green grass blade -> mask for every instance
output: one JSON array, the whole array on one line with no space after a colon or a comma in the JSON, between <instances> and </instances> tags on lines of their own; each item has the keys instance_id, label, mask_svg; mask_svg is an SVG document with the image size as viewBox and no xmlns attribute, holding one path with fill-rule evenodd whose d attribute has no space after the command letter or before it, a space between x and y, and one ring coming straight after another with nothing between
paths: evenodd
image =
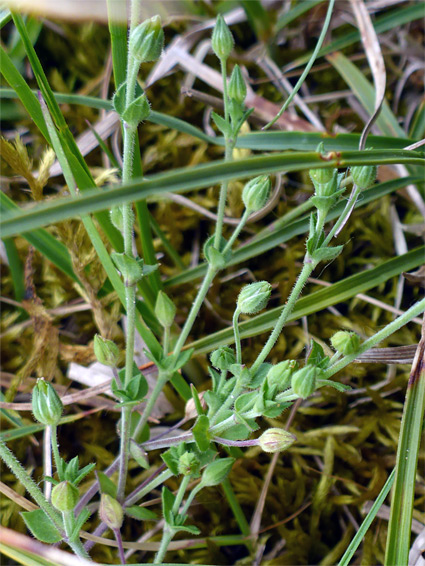
<instances>
[{"instance_id":1,"label":"green grass blade","mask_svg":"<svg viewBox=\"0 0 425 566\"><path fill-rule=\"evenodd\" d=\"M15 300L20 302L24 297L25 291L24 270L15 243L11 237L3 240L9 265L14 292Z\"/></svg>"},{"instance_id":2,"label":"green grass blade","mask_svg":"<svg viewBox=\"0 0 425 566\"><path fill-rule=\"evenodd\" d=\"M267 227L262 231L258 233L250 243L243 245L234 252L230 260L229 265L236 265L265 253L279 245L288 241L294 237L306 233L309 228L309 215L288 224L279 225L280 218L275 222L273 231L270 231ZM420 178L412 176L385 182L363 191L362 196L356 203L356 209L412 183L419 182ZM170 278L165 282L165 286L174 286L178 284L186 283L196 279L204 275L206 271L206 265L202 264L189 269ZM345 202L340 202L330 211L327 217L327 222L339 217L345 205Z\"/></svg>"},{"instance_id":3,"label":"green grass blade","mask_svg":"<svg viewBox=\"0 0 425 566\"><path fill-rule=\"evenodd\" d=\"M409 137L415 140L421 140L425 135L425 99L420 102L417 108L413 117L409 130Z\"/></svg>"},{"instance_id":4,"label":"green grass blade","mask_svg":"<svg viewBox=\"0 0 425 566\"><path fill-rule=\"evenodd\" d=\"M400 564L407 564L410 546L411 529L416 482L416 477L418 458L422 434L422 430L425 407L425 337L424 334L418 348L417 360L413 364L412 372L409 379L399 439L396 464L396 472L392 497L386 552L385 564L389 566L396 566Z\"/></svg>"},{"instance_id":5,"label":"green grass blade","mask_svg":"<svg viewBox=\"0 0 425 566\"><path fill-rule=\"evenodd\" d=\"M39 103L35 95L14 65L10 57L0 44L0 50L1 64L0 68L3 76L6 81L12 88L14 90L34 122L45 139L50 143L50 139L44 121Z\"/></svg>"},{"instance_id":6,"label":"green grass blade","mask_svg":"<svg viewBox=\"0 0 425 566\"><path fill-rule=\"evenodd\" d=\"M353 538L337 566L348 566L357 549L361 543L366 533L370 527L378 512L385 500L394 482L395 474L395 469L393 469L382 489L379 495L373 504L369 512L363 521L359 529Z\"/></svg>"},{"instance_id":7,"label":"green grass blade","mask_svg":"<svg viewBox=\"0 0 425 566\"><path fill-rule=\"evenodd\" d=\"M359 144L360 134L353 133L331 136L322 133L308 132L260 131L238 136L236 147L262 151L280 151L288 149L295 150L314 151L320 142L323 142L325 151L356 150ZM224 138L220 136L214 138L207 135L199 129L184 121L158 112L152 111L147 121L167 127L190 135L208 143L224 146ZM112 110L112 105L110 101L90 96L73 94L53 93L58 103L74 104L99 109ZM389 136L368 135L366 147L377 149L402 149L418 140L410 134L409 139ZM5 88L0 88L0 100L18 97L13 89ZM31 94L36 92L30 90Z\"/></svg>"},{"instance_id":8,"label":"green grass blade","mask_svg":"<svg viewBox=\"0 0 425 566\"><path fill-rule=\"evenodd\" d=\"M78 282L78 279L73 270L72 263L67 248L50 234L41 228L30 232L22 232L20 235L24 238L50 261L63 272L74 280ZM19 210L18 205L13 202L3 191L0 191L0 212L4 215L9 211Z\"/></svg>"},{"instance_id":9,"label":"green grass blade","mask_svg":"<svg viewBox=\"0 0 425 566\"><path fill-rule=\"evenodd\" d=\"M414 269L422 264L425 251L425 247L421 246L403 255L386 261L374 268L351 276L330 286L300 298L288 320L289 321L296 320L304 316L310 315L333 305L346 302L358 293L362 293L381 284L391 278L399 275L403 272ZM241 338L246 338L257 335L270 330L274 327L283 307L281 306L266 312L240 324L240 330ZM190 347L195 348L195 354L206 353L211 351L222 345L233 343L234 337L233 328L228 328L191 343Z\"/></svg>"},{"instance_id":10,"label":"green grass blade","mask_svg":"<svg viewBox=\"0 0 425 566\"><path fill-rule=\"evenodd\" d=\"M338 52L328 56L329 60L349 86L369 115L373 115L375 102L375 89L365 77L361 71L346 57L342 53ZM380 113L376 121L376 123L384 135L396 137L405 138L406 134L399 124L386 101L384 100Z\"/></svg>"},{"instance_id":11,"label":"green grass blade","mask_svg":"<svg viewBox=\"0 0 425 566\"><path fill-rule=\"evenodd\" d=\"M212 186L224 180L232 180L262 174L268 174L284 170L289 171L328 167L338 167L342 168L353 165L364 165L373 164L377 165L398 163L424 166L425 161L421 154L413 151L393 150L372 150L367 152L357 151L342 152L325 162L316 152L286 153L252 157L248 159L230 162L224 161L179 169L169 172L156 174L147 179L133 181L120 186L102 190L92 190L82 193L78 199L67 197L59 198L54 201L41 203L28 210L22 210L3 220L2 228L4 237L12 236L26 230L32 230L54 222L110 208L115 205L142 199L166 192L182 192Z\"/></svg>"}]
</instances>

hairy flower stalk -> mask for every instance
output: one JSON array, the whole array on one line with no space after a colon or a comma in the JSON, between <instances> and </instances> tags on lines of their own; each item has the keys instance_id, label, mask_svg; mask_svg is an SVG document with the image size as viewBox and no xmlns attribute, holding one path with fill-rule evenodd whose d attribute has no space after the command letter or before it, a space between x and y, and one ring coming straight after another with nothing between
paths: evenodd
<instances>
[{"instance_id":1,"label":"hairy flower stalk","mask_svg":"<svg viewBox=\"0 0 425 566\"><path fill-rule=\"evenodd\" d=\"M132 2L132 15L127 66L127 78L125 96L125 105L124 118L122 115L123 137L123 157L122 180L124 184L132 178L135 146L137 137L138 111L141 119L146 117L147 108L140 96L141 106L135 107L135 91L139 67L142 62L153 60L159 57L162 49L163 35L159 17L153 18L136 27L136 20L134 16L137 2ZM133 375L134 344L135 334L135 321L136 285L125 283L125 297L127 321L124 388L128 385ZM117 499L122 502L124 498L128 464L130 435L129 430L129 424L131 413L131 407L122 407L121 430L120 460ZM133 222L134 218L132 205L127 203L122 206L122 227L124 243L124 252L127 257L135 260L132 244L133 236ZM125 119L125 111L132 119ZM135 108L133 114L129 110Z\"/></svg>"}]
</instances>

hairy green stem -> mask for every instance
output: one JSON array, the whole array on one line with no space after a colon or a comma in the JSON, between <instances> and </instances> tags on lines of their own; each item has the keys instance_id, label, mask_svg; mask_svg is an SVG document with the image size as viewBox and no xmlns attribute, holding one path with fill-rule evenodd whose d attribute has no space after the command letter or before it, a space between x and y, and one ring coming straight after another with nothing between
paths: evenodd
<instances>
[{"instance_id":1,"label":"hairy green stem","mask_svg":"<svg viewBox=\"0 0 425 566\"><path fill-rule=\"evenodd\" d=\"M136 503L155 488L162 484L173 476L173 473L167 469L162 471L159 475L146 485L146 486L127 498L125 502L126 507L130 506Z\"/></svg>"},{"instance_id":2,"label":"hairy green stem","mask_svg":"<svg viewBox=\"0 0 425 566\"><path fill-rule=\"evenodd\" d=\"M339 218L326 237L322 245L325 246L329 245L333 237L338 234L346 222L351 213L354 208L356 202L361 190L360 188L356 186L352 194L347 202L345 207Z\"/></svg>"},{"instance_id":3,"label":"hairy green stem","mask_svg":"<svg viewBox=\"0 0 425 566\"><path fill-rule=\"evenodd\" d=\"M204 279L200 288L199 288L197 296L192 306L182 330L174 348L174 359L177 359L193 325L199 311L206 296L210 286L217 272L211 265L209 265Z\"/></svg>"},{"instance_id":4,"label":"hairy green stem","mask_svg":"<svg viewBox=\"0 0 425 566\"><path fill-rule=\"evenodd\" d=\"M164 528L163 535L159 549L154 561L154 563L162 563L164 557L167 551L169 545L176 531L167 525ZM173 505L172 512L173 516L178 515L181 504L188 485L191 479L190 475L184 476L181 482Z\"/></svg>"},{"instance_id":5,"label":"hairy green stem","mask_svg":"<svg viewBox=\"0 0 425 566\"><path fill-rule=\"evenodd\" d=\"M238 321L239 319L240 311L237 307L234 312L233 319L233 326L235 342L236 350L236 363L241 364L242 362L241 343L239 327Z\"/></svg>"},{"instance_id":6,"label":"hairy green stem","mask_svg":"<svg viewBox=\"0 0 425 566\"><path fill-rule=\"evenodd\" d=\"M57 425L53 425L50 427L51 431L51 445L54 458L55 465L57 470L59 470L60 455L59 450L57 435ZM64 478L60 478L61 482Z\"/></svg>"},{"instance_id":7,"label":"hairy green stem","mask_svg":"<svg viewBox=\"0 0 425 566\"><path fill-rule=\"evenodd\" d=\"M65 512L62 512L62 516L65 528L66 535L68 540L66 541L76 555L86 559L90 559L90 558L87 552L84 548L82 543L81 543L80 539L74 540L70 540L71 538L76 524L75 519L74 511L69 511Z\"/></svg>"},{"instance_id":8,"label":"hairy green stem","mask_svg":"<svg viewBox=\"0 0 425 566\"><path fill-rule=\"evenodd\" d=\"M133 438L137 441L137 437L141 434L151 412L163 388L168 381L171 377L169 373L160 371L152 393L150 395L139 421L138 422L133 434Z\"/></svg>"},{"instance_id":9,"label":"hairy green stem","mask_svg":"<svg viewBox=\"0 0 425 566\"><path fill-rule=\"evenodd\" d=\"M223 250L223 254L224 253L228 251L231 250L232 247L235 241L239 235L241 231L245 225L252 211L248 209L246 209L243 214L241 218L239 223L235 229L231 237L227 243Z\"/></svg>"},{"instance_id":10,"label":"hairy green stem","mask_svg":"<svg viewBox=\"0 0 425 566\"><path fill-rule=\"evenodd\" d=\"M63 525L59 515L52 505L47 501L40 489L29 475L13 453L7 446L3 440L0 440L0 457L31 496L38 505L52 521L61 533L63 533Z\"/></svg>"},{"instance_id":11,"label":"hairy green stem","mask_svg":"<svg viewBox=\"0 0 425 566\"><path fill-rule=\"evenodd\" d=\"M127 322L124 388L128 385L133 375L136 303L136 290L135 285L128 285L125 281L125 299ZM120 458L117 498L121 503L124 499L128 468L131 409L125 406L122 410L121 419ZM123 121L123 158L122 179L124 183L130 181L132 176L135 144L137 136L137 127L131 127ZM127 203L122 206L124 251L127 256L133 258L133 213L131 203ZM127 67L126 108L134 101L139 64L128 52ZM136 25L135 8L136 1L132 3L130 31Z\"/></svg>"},{"instance_id":12,"label":"hairy green stem","mask_svg":"<svg viewBox=\"0 0 425 566\"><path fill-rule=\"evenodd\" d=\"M315 267L315 264L311 263L305 263L294 287L269 338L251 368L251 369L254 374L265 360L275 344L284 326L298 299L304 286Z\"/></svg>"}]
</instances>

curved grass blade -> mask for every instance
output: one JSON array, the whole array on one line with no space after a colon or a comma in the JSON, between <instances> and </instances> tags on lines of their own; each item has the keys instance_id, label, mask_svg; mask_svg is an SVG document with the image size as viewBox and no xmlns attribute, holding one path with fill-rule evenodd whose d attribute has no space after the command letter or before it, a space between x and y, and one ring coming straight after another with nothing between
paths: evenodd
<instances>
[{"instance_id":1,"label":"curved grass blade","mask_svg":"<svg viewBox=\"0 0 425 566\"><path fill-rule=\"evenodd\" d=\"M425 246L421 246L403 255L386 261L376 267L354 275L325 288L300 298L288 321L296 320L304 316L310 315L333 305L346 302L358 293L362 293L381 284L391 278L397 276L406 271L414 269L422 264L425 251ZM240 330L241 338L247 338L268 331L273 328L284 306L280 306L240 324ZM234 337L233 328L228 328L191 343L190 347L195 349L195 354L207 353L223 345L233 343Z\"/></svg>"},{"instance_id":2,"label":"curved grass blade","mask_svg":"<svg viewBox=\"0 0 425 566\"><path fill-rule=\"evenodd\" d=\"M376 165L400 163L424 166L425 161L421 154L413 151L393 150L371 150L367 152L353 151L332 154L324 161L321 155L315 152L284 153L255 157L231 162L221 161L210 164L204 164L194 167L186 167L169 172L156 174L146 179L136 180L118 187L107 188L101 191L95 190L86 191L76 199L69 197L59 198L52 202L44 202L35 206L30 210L23 210L3 220L2 228L4 237L12 236L26 230L32 230L62 220L107 209L118 204L145 199L149 196L156 195L166 192L181 192L208 187L225 180L232 180L262 174L268 174L284 170L289 171L329 167L343 168L353 165Z\"/></svg>"}]
</instances>

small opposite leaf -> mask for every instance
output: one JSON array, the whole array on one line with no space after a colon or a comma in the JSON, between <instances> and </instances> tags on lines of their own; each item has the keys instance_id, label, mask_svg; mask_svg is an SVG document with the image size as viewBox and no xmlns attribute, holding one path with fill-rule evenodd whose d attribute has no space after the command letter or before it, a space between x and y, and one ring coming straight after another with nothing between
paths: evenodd
<instances>
[{"instance_id":1,"label":"small opposite leaf","mask_svg":"<svg viewBox=\"0 0 425 566\"><path fill-rule=\"evenodd\" d=\"M139 505L133 505L135 506L125 507L125 514L137 520L145 521L146 520L156 520L158 517L154 512L147 508L138 506Z\"/></svg>"},{"instance_id":2,"label":"small opposite leaf","mask_svg":"<svg viewBox=\"0 0 425 566\"><path fill-rule=\"evenodd\" d=\"M169 489L164 485L162 492L162 499L163 513L165 521L169 526L174 526L174 517L172 512L173 504L174 506L175 497Z\"/></svg>"},{"instance_id":3,"label":"small opposite leaf","mask_svg":"<svg viewBox=\"0 0 425 566\"><path fill-rule=\"evenodd\" d=\"M217 127L224 136L228 136L231 133L229 125L224 118L223 118L216 113L212 111L211 116L212 118Z\"/></svg>"},{"instance_id":4,"label":"small opposite leaf","mask_svg":"<svg viewBox=\"0 0 425 566\"><path fill-rule=\"evenodd\" d=\"M201 452L208 450L210 443L210 437L208 432L209 428L209 420L206 415L202 415L198 417L198 418L192 430L193 435L197 446Z\"/></svg>"},{"instance_id":5,"label":"small opposite leaf","mask_svg":"<svg viewBox=\"0 0 425 566\"><path fill-rule=\"evenodd\" d=\"M311 254L313 262L318 263L322 261L331 261L335 259L342 251L343 247L342 245L333 247L321 248L317 249Z\"/></svg>"},{"instance_id":6,"label":"small opposite leaf","mask_svg":"<svg viewBox=\"0 0 425 566\"><path fill-rule=\"evenodd\" d=\"M112 100L115 111L121 116L122 116L125 110L126 88L126 82L123 82L115 93Z\"/></svg>"},{"instance_id":7,"label":"small opposite leaf","mask_svg":"<svg viewBox=\"0 0 425 566\"><path fill-rule=\"evenodd\" d=\"M62 540L62 537L58 530L49 517L40 509L35 509L37 510L26 512L21 512L21 516L22 516L26 525L33 535L37 539L44 543L53 544Z\"/></svg>"},{"instance_id":8,"label":"small opposite leaf","mask_svg":"<svg viewBox=\"0 0 425 566\"><path fill-rule=\"evenodd\" d=\"M115 499L117 494L117 487L113 481L103 472L97 472L96 475L100 485L100 489L101 493L105 493Z\"/></svg>"}]
</instances>

